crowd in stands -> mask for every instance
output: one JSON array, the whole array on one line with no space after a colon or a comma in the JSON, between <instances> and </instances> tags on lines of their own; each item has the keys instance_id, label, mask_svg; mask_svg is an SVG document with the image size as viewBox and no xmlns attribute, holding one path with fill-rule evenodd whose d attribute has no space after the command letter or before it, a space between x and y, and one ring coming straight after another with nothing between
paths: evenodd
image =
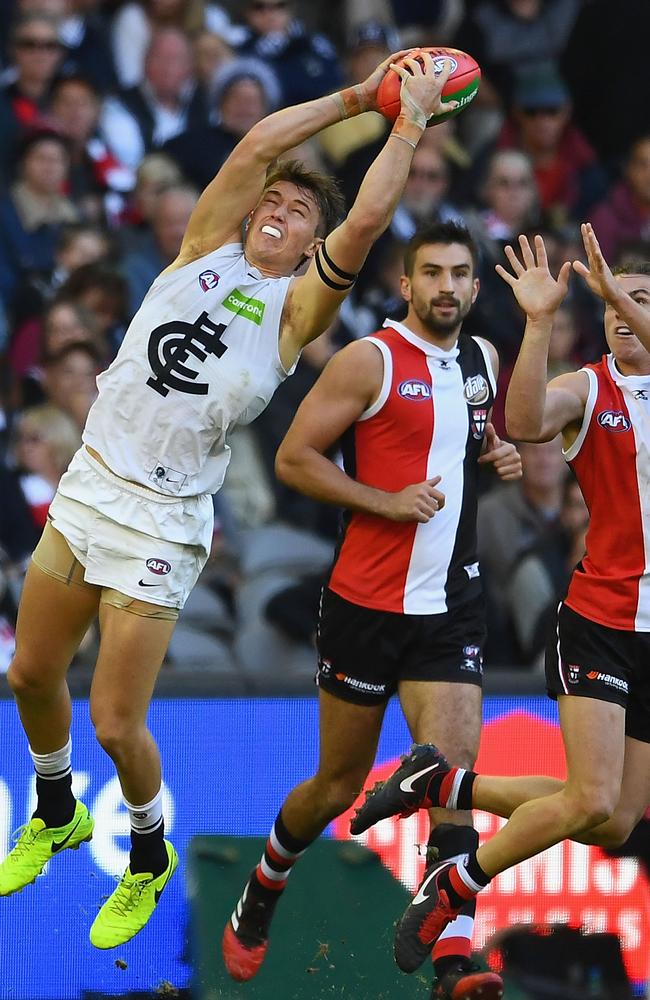
<instances>
[{"instance_id":1,"label":"crowd in stands","mask_svg":"<svg viewBox=\"0 0 650 1000\"><path fill-rule=\"evenodd\" d=\"M224 0L0 0L3 31L0 52L0 332L1 380L0 544L3 566L0 605L0 666L9 657L20 582L58 481L76 448L95 393L95 377L110 363L151 281L176 255L195 200L241 137L268 112L362 80L390 51L413 44L451 44L472 53L484 70L477 100L462 115L426 132L414 156L404 196L333 327L305 351L295 375L283 384L258 422L238 430L225 489L215 499L217 524L211 560L179 624L170 653L170 668L235 671L254 689L272 669L289 679L311 673L318 590L336 541L339 514L285 488L273 475L273 457L297 407L334 351L405 313L399 290L404 245L422 222L461 219L474 234L481 251L479 299L464 328L492 340L501 356L500 392L493 420L504 436L503 399L523 330L523 317L494 267L518 233L543 233L552 267L582 255L578 224L591 219L610 264L650 255L650 66L645 49L650 30L648 0L618 0L614 18L608 0ZM479 548L490 609L489 663L538 667L547 619L582 552L588 515L556 442L523 446L524 480L500 486L486 476L480 503ZM349 205L391 126L379 115L372 113L333 126L289 155L337 176ZM576 278L552 334L550 375L597 360L605 349L600 305Z\"/></svg>"}]
</instances>

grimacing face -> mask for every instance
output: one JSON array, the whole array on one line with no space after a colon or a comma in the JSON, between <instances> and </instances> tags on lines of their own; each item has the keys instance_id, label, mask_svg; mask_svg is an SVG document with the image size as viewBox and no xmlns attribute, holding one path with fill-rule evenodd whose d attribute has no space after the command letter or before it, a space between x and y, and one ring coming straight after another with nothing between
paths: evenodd
<instances>
[{"instance_id":1,"label":"grimacing face","mask_svg":"<svg viewBox=\"0 0 650 1000\"><path fill-rule=\"evenodd\" d=\"M246 251L248 259L253 263L268 267L278 274L291 274L305 256L312 257L321 241L316 235L320 219L318 207L310 192L289 181L282 180L274 183L265 191L250 218L246 236Z\"/></svg>"},{"instance_id":2,"label":"grimacing face","mask_svg":"<svg viewBox=\"0 0 650 1000\"><path fill-rule=\"evenodd\" d=\"M458 243L446 244L424 244L417 251L411 276L403 276L401 280L402 295L409 304L409 312L413 311L422 324L429 332L441 337L447 337L457 332L463 320L470 310L478 294L479 282L474 276L472 256L468 247Z\"/></svg>"},{"instance_id":3,"label":"grimacing face","mask_svg":"<svg viewBox=\"0 0 650 1000\"><path fill-rule=\"evenodd\" d=\"M650 373L650 354L635 335L629 329L613 307L607 304L604 314L604 329L607 343L615 358L619 368L623 374L643 374ZM616 279L624 290L640 305L650 313L650 275L618 275Z\"/></svg>"}]
</instances>

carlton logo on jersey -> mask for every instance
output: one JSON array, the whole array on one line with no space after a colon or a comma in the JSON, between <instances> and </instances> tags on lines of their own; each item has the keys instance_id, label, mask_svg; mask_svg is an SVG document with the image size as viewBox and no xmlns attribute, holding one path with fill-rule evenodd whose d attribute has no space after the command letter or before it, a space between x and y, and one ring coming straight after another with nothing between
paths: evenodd
<instances>
[{"instance_id":1,"label":"carlton logo on jersey","mask_svg":"<svg viewBox=\"0 0 650 1000\"><path fill-rule=\"evenodd\" d=\"M607 430L618 432L624 432L630 430L631 426L630 420L622 411L612 410L606 410L600 412L597 416L597 421L600 426Z\"/></svg>"},{"instance_id":2,"label":"carlton logo on jersey","mask_svg":"<svg viewBox=\"0 0 650 1000\"><path fill-rule=\"evenodd\" d=\"M204 363L209 353L220 359L228 347L220 339L227 326L222 323L215 324L204 310L194 323L177 320L163 324L152 331L148 344L148 359L153 375L145 383L165 398L171 389L194 395L207 395L209 387L208 383L197 381L199 372L186 364L190 357Z\"/></svg>"},{"instance_id":3,"label":"carlton logo on jersey","mask_svg":"<svg viewBox=\"0 0 650 1000\"><path fill-rule=\"evenodd\" d=\"M401 382L398 388L399 395L405 399L417 401L430 399L432 395L432 390L430 385L423 381L418 379L408 379Z\"/></svg>"},{"instance_id":4,"label":"carlton logo on jersey","mask_svg":"<svg viewBox=\"0 0 650 1000\"><path fill-rule=\"evenodd\" d=\"M482 374L477 374L469 377L465 380L463 391L464 396L468 404L477 405L486 402L489 397L489 386Z\"/></svg>"},{"instance_id":5,"label":"carlton logo on jersey","mask_svg":"<svg viewBox=\"0 0 650 1000\"><path fill-rule=\"evenodd\" d=\"M220 277L214 270L207 270L200 273L198 278L199 284L203 292L207 292L217 287Z\"/></svg>"}]
</instances>

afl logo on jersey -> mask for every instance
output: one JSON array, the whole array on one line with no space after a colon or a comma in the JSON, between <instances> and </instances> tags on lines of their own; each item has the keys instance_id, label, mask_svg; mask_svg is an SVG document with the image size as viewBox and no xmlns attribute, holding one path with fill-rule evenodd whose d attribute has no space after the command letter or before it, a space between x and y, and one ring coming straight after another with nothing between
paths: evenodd
<instances>
[{"instance_id":1,"label":"afl logo on jersey","mask_svg":"<svg viewBox=\"0 0 650 1000\"><path fill-rule=\"evenodd\" d=\"M152 573L156 575L167 575L171 570L171 564L164 559L150 558L146 560L146 568Z\"/></svg>"},{"instance_id":2,"label":"afl logo on jersey","mask_svg":"<svg viewBox=\"0 0 650 1000\"><path fill-rule=\"evenodd\" d=\"M597 419L598 424L605 429L616 432L624 432L630 430L631 423L627 416L621 411L609 410L599 412Z\"/></svg>"},{"instance_id":3,"label":"afl logo on jersey","mask_svg":"<svg viewBox=\"0 0 650 1000\"><path fill-rule=\"evenodd\" d=\"M199 278L198 277L199 284L203 292L207 292L217 287L220 277L217 273L212 270L207 270L200 273Z\"/></svg>"},{"instance_id":4,"label":"afl logo on jersey","mask_svg":"<svg viewBox=\"0 0 650 1000\"><path fill-rule=\"evenodd\" d=\"M425 382L417 379L409 379L400 383L398 390L399 395L405 399L417 401L430 399L432 394L431 386Z\"/></svg>"},{"instance_id":5,"label":"afl logo on jersey","mask_svg":"<svg viewBox=\"0 0 650 1000\"><path fill-rule=\"evenodd\" d=\"M489 397L489 388L487 382L481 374L477 374L473 376L469 376L465 381L463 391L467 404L478 405L487 401Z\"/></svg>"}]
</instances>

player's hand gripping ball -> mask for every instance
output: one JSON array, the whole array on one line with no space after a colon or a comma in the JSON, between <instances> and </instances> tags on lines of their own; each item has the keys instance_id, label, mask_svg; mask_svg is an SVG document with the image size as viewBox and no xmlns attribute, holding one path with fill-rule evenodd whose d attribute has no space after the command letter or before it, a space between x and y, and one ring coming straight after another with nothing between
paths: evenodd
<instances>
[{"instance_id":1,"label":"player's hand gripping ball","mask_svg":"<svg viewBox=\"0 0 650 1000\"><path fill-rule=\"evenodd\" d=\"M417 58L420 52L429 52L433 58L436 72L441 72L445 57L451 61L451 72L441 94L442 101L456 101L459 105L447 112L432 115L428 120L427 127L435 125L457 115L472 102L478 90L481 77L481 70L474 58L461 50L444 47L421 47L412 50L398 61L396 65L405 66L404 58ZM401 107L400 93L401 83L400 76L393 69L389 69L380 84L377 93L377 108L388 120L393 121L398 117Z\"/></svg>"}]
</instances>

